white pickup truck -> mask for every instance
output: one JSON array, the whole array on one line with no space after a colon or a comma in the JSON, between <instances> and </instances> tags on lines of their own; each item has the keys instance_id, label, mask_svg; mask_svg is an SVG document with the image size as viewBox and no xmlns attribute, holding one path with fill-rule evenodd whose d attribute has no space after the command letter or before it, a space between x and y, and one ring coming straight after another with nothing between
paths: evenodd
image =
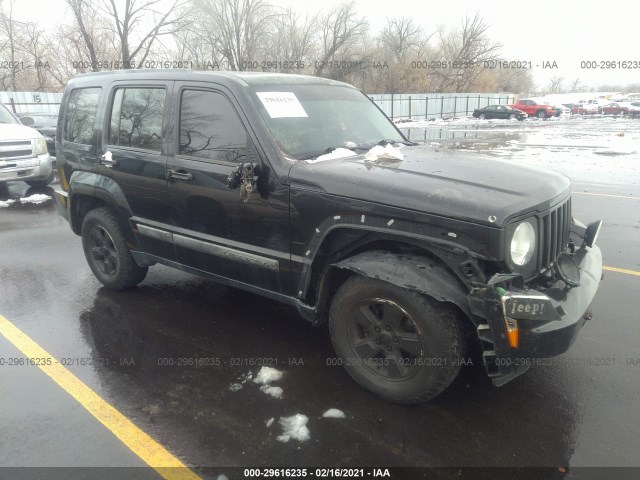
<instances>
[{"instance_id":1,"label":"white pickup truck","mask_svg":"<svg viewBox=\"0 0 640 480\"><path fill-rule=\"evenodd\" d=\"M48 152L45 137L34 129L23 125L17 119L4 105L0 103L0 183L11 181L23 181L32 186L45 186L52 182L54 178L53 161Z\"/></svg>"}]
</instances>

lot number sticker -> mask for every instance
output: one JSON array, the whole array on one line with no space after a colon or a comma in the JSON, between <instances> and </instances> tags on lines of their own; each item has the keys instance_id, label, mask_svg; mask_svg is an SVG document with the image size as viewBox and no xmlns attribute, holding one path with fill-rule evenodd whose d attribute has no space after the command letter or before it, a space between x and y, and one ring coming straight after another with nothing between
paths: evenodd
<instances>
[{"instance_id":1,"label":"lot number sticker","mask_svg":"<svg viewBox=\"0 0 640 480\"><path fill-rule=\"evenodd\" d=\"M293 92L257 92L257 95L263 104L271 118L291 118L308 117L303 107Z\"/></svg>"}]
</instances>

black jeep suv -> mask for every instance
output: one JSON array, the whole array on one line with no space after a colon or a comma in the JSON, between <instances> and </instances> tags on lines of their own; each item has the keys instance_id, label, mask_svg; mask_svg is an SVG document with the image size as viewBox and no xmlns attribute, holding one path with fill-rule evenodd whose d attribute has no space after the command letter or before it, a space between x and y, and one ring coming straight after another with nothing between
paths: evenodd
<instances>
[{"instance_id":1,"label":"black jeep suv","mask_svg":"<svg viewBox=\"0 0 640 480\"><path fill-rule=\"evenodd\" d=\"M586 227L571 218L570 180L558 174L462 154L437 152L410 142L364 94L346 84L316 77L276 74L220 73L159 70L94 73L80 76L68 83L62 102L56 140L61 190L56 192L57 205L75 233L81 235L85 256L95 276L109 289L126 289L143 281L150 265L161 263L296 306L301 316L317 325L328 320L337 360L360 385L391 401L411 403L429 400L443 391L456 377L471 343L479 345L487 372L497 386L505 383L544 358L566 352L581 328L601 278L602 258L595 242L601 222Z\"/></svg>"}]
</instances>

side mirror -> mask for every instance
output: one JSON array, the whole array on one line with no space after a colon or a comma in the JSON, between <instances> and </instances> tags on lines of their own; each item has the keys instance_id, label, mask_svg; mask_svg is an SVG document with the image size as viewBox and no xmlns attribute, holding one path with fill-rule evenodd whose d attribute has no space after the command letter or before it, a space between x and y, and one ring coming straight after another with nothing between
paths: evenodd
<instances>
[{"instance_id":1,"label":"side mirror","mask_svg":"<svg viewBox=\"0 0 640 480\"><path fill-rule=\"evenodd\" d=\"M28 116L27 116L19 119L22 124L29 127L33 126L35 122L33 118Z\"/></svg>"},{"instance_id":2,"label":"side mirror","mask_svg":"<svg viewBox=\"0 0 640 480\"><path fill-rule=\"evenodd\" d=\"M239 164L237 168L234 169L227 179L227 189L233 189L240 188L240 196L243 202L247 202L251 194L255 189L260 173L260 164L247 162Z\"/></svg>"}]
</instances>

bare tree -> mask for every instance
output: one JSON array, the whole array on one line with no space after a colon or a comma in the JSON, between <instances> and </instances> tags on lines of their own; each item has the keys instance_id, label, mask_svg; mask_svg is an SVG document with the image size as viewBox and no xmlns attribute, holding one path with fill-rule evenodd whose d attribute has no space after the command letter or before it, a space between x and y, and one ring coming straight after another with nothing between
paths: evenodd
<instances>
[{"instance_id":1,"label":"bare tree","mask_svg":"<svg viewBox=\"0 0 640 480\"><path fill-rule=\"evenodd\" d=\"M418 51L423 44L427 42L430 37L425 38L421 29L412 19L405 17L399 18L387 19L387 24L382 31L380 36L381 42L388 50L394 54L395 58L398 62L405 62L407 56L411 50Z\"/></svg>"},{"instance_id":2,"label":"bare tree","mask_svg":"<svg viewBox=\"0 0 640 480\"><path fill-rule=\"evenodd\" d=\"M124 5L119 8L115 0L103 0L103 4L99 8L111 21L120 42L121 59L123 64L123 68L131 68L137 58L139 66L148 58L154 46L162 36L172 34L184 26L182 22L185 14L182 7L186 4L186 0L173 0L171 4L162 10L158 8L162 0L125 0ZM145 21L152 24L145 29L142 25ZM141 29L142 33L138 34Z\"/></svg>"},{"instance_id":3,"label":"bare tree","mask_svg":"<svg viewBox=\"0 0 640 480\"><path fill-rule=\"evenodd\" d=\"M485 63L499 59L501 44L492 40L488 35L489 25L487 25L477 12L473 18L465 17L460 29L448 32L445 28L441 27L438 33L440 45L439 51L440 57L445 63L445 67L432 70L435 80L436 88L440 91L466 92L473 86L474 82L483 71Z\"/></svg>"},{"instance_id":4,"label":"bare tree","mask_svg":"<svg viewBox=\"0 0 640 480\"><path fill-rule=\"evenodd\" d=\"M67 3L70 7L85 45L87 51L89 55L90 64L93 71L98 71L98 60L94 43L93 37L89 32L86 26L85 17L95 18L95 11L86 0L67 0Z\"/></svg>"},{"instance_id":5,"label":"bare tree","mask_svg":"<svg viewBox=\"0 0 640 480\"><path fill-rule=\"evenodd\" d=\"M320 76L324 71L328 62L334 59L338 53L342 53L343 57L348 53L348 49L358 42L368 30L368 23L365 17L356 17L356 9L355 0L351 0L351 2L342 4L335 7L320 18L319 32L321 49L320 60L315 69L315 75Z\"/></svg>"},{"instance_id":6,"label":"bare tree","mask_svg":"<svg viewBox=\"0 0 640 480\"><path fill-rule=\"evenodd\" d=\"M9 71L7 75L3 75L2 81L3 85L7 76L9 80L9 86L15 92L17 88L17 79L19 67L18 52L22 43L22 29L24 24L15 20L13 16L13 12L14 0L5 1L0 0L0 51L8 53L9 67Z\"/></svg>"},{"instance_id":7,"label":"bare tree","mask_svg":"<svg viewBox=\"0 0 640 480\"><path fill-rule=\"evenodd\" d=\"M88 54L92 70L97 71L103 58L98 58L96 46L96 31L91 31L87 25L93 19L98 18L102 29L110 30L118 41L114 46L119 53L119 57L123 68L133 68L136 64L140 67L153 51L154 47L161 43L160 38L174 33L183 27L184 9L187 0L175 0L160 10L161 0L101 0L100 2L88 0L66 0L73 14L77 27L81 34Z\"/></svg>"},{"instance_id":8,"label":"bare tree","mask_svg":"<svg viewBox=\"0 0 640 480\"><path fill-rule=\"evenodd\" d=\"M261 57L261 48L273 30L273 26L276 15L271 7L262 0L196 0L195 6L201 17L201 31L206 32L206 39L210 44L213 50L219 53L226 61L230 70L247 70L247 62L256 61Z\"/></svg>"},{"instance_id":9,"label":"bare tree","mask_svg":"<svg viewBox=\"0 0 640 480\"><path fill-rule=\"evenodd\" d=\"M561 93L563 90L563 83L565 79L566 78L558 76L554 76L550 78L549 85L547 89L547 93Z\"/></svg>"},{"instance_id":10,"label":"bare tree","mask_svg":"<svg viewBox=\"0 0 640 480\"><path fill-rule=\"evenodd\" d=\"M576 92L583 87L581 87L581 82L580 78L575 78L572 82L570 87L569 89L570 93L572 93Z\"/></svg>"},{"instance_id":11,"label":"bare tree","mask_svg":"<svg viewBox=\"0 0 640 480\"><path fill-rule=\"evenodd\" d=\"M288 8L275 18L276 33L272 50L277 58L286 61L309 63L311 53L315 46L315 41L314 36L316 32L315 26L317 19L313 16L300 17L294 10Z\"/></svg>"}]
</instances>

